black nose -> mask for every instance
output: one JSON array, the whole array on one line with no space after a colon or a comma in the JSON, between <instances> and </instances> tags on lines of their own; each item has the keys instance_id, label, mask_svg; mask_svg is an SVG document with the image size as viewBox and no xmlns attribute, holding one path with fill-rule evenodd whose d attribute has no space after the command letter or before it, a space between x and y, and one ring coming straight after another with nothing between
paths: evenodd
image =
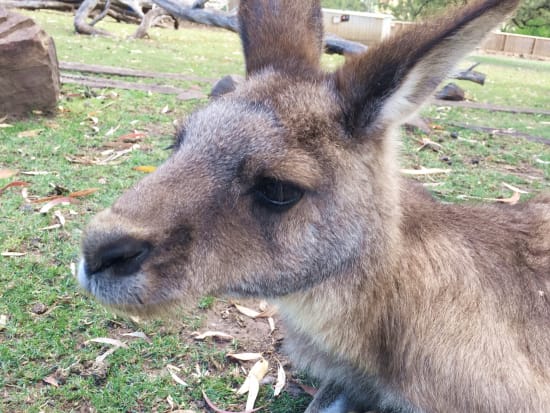
<instances>
[{"instance_id":1,"label":"black nose","mask_svg":"<svg viewBox=\"0 0 550 413\"><path fill-rule=\"evenodd\" d=\"M84 239L83 252L86 264L86 272L91 275L109 270L113 276L127 276L135 274L140 268L141 264L145 261L151 249L151 245L146 241L127 236L114 239L103 240L99 245L95 242L87 242L90 238Z\"/></svg>"}]
</instances>

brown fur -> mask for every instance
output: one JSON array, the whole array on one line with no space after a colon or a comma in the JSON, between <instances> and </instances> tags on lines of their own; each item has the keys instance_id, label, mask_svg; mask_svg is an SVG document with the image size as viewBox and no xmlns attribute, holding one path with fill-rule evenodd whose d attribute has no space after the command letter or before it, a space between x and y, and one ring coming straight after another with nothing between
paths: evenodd
<instances>
[{"instance_id":1,"label":"brown fur","mask_svg":"<svg viewBox=\"0 0 550 413\"><path fill-rule=\"evenodd\" d=\"M279 304L288 329L287 350L297 364L322 380L322 387L306 412L340 413L373 409L384 412L546 412L550 402L550 196L546 195L516 206L438 204L421 188L398 177L396 129L428 97L454 64L517 5L517 1L478 1L438 23L418 27L348 61L333 75L319 70L321 30L318 1L241 1L240 21L249 80L233 92L192 115L178 135L175 152L157 171L144 179L93 220L85 233L79 277L82 286L104 303L118 310L147 315L158 314L208 293L265 297ZM303 195L291 207L275 211L258 195L265 179L289 183Z\"/></svg>"}]
</instances>

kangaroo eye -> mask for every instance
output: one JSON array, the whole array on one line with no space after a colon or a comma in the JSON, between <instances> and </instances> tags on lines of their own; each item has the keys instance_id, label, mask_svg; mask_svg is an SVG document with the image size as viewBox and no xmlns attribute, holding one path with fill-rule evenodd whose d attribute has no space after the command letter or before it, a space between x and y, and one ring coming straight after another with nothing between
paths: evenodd
<instances>
[{"instance_id":1,"label":"kangaroo eye","mask_svg":"<svg viewBox=\"0 0 550 413\"><path fill-rule=\"evenodd\" d=\"M254 191L257 201L261 203L264 206L277 212L282 212L288 210L298 202L302 197L304 193L304 190L291 183L278 180L271 178L262 178L255 187Z\"/></svg>"}]
</instances>

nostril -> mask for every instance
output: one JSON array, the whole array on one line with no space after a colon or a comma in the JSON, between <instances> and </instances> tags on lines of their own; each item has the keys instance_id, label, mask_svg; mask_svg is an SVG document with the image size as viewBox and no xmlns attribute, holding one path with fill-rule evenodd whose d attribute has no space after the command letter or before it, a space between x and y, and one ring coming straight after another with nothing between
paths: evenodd
<instances>
[{"instance_id":1,"label":"nostril","mask_svg":"<svg viewBox=\"0 0 550 413\"><path fill-rule=\"evenodd\" d=\"M96 248L95 251L84 248L84 253L86 261L87 273L92 274L102 272L108 269L112 270L113 275L120 276L132 275L137 272L149 254L151 247L149 243L145 241L126 236L115 240L110 240Z\"/></svg>"}]
</instances>

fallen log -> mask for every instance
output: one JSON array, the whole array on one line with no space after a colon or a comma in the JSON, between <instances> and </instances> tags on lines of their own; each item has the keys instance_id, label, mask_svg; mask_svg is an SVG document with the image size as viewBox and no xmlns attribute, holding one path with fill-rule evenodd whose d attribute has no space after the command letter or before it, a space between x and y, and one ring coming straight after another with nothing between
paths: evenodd
<instances>
[{"instance_id":1,"label":"fallen log","mask_svg":"<svg viewBox=\"0 0 550 413\"><path fill-rule=\"evenodd\" d=\"M481 63L476 63L466 70L460 71L449 77L456 79L471 81L479 84L484 85L486 78L486 74L473 70L473 69Z\"/></svg>"},{"instance_id":2,"label":"fallen log","mask_svg":"<svg viewBox=\"0 0 550 413\"><path fill-rule=\"evenodd\" d=\"M550 145L550 139L512 130L473 125L462 123L450 122L446 124L451 126L475 131L488 133L494 135L502 135L522 138L532 142L541 143L546 145Z\"/></svg>"},{"instance_id":3,"label":"fallen log","mask_svg":"<svg viewBox=\"0 0 550 413\"><path fill-rule=\"evenodd\" d=\"M471 109L477 109L496 112L501 112L519 114L546 115L550 116L550 111L541 109L514 107L496 105L485 103L470 102L466 101L461 102L455 101L445 101L434 99L429 104L440 106L444 106L464 108Z\"/></svg>"},{"instance_id":4,"label":"fallen log","mask_svg":"<svg viewBox=\"0 0 550 413\"><path fill-rule=\"evenodd\" d=\"M179 100L202 99L208 96L199 90L193 89L183 89L168 85L150 84L122 81L97 77L79 75L63 74L61 76L61 83L68 84L75 84L85 86L92 88L111 88L141 91L164 94L175 94Z\"/></svg>"},{"instance_id":5,"label":"fallen log","mask_svg":"<svg viewBox=\"0 0 550 413\"><path fill-rule=\"evenodd\" d=\"M87 73L103 74L134 77L153 78L161 78L197 82L208 83L212 84L216 82L216 79L183 74L162 72L157 72L145 71L133 69L99 65L78 63L62 61L58 63L61 70L82 72Z\"/></svg>"}]
</instances>

